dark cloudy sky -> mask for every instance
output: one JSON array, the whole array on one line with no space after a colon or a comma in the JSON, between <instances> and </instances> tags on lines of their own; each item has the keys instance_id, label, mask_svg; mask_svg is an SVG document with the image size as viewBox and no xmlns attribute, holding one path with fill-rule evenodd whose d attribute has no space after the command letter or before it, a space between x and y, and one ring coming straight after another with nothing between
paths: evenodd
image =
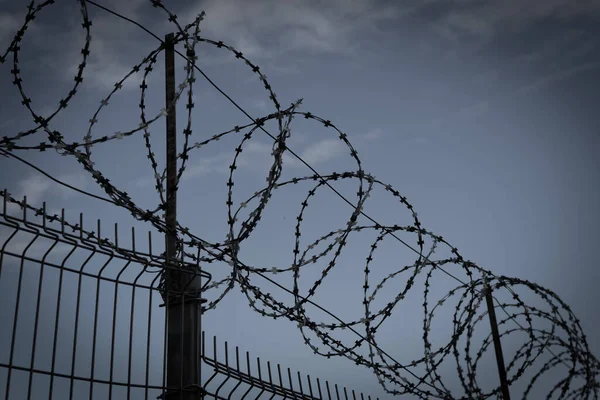
<instances>
[{"instance_id":1,"label":"dark cloudy sky","mask_svg":"<svg viewBox=\"0 0 600 400\"><path fill-rule=\"evenodd\" d=\"M555 291L579 317L593 353L600 354L600 325L597 321L599 268L593 250L599 242L600 113L596 109L600 99L600 2L567 0L492 1L488 0L418 0L402 1L338 0L307 1L212 0L206 1L170 1L168 6L185 25L204 9L201 36L231 44L262 69L284 107L303 97L301 109L336 123L357 149L365 170L400 191L413 205L424 227L446 238L466 258L495 273L530 280ZM263 318L250 308L238 287L202 319L206 331L253 354L381 398L388 398L372 372L345 359L329 360L313 355L293 322ZM24 88L38 114L51 114L71 88L85 38L79 6L75 1L59 1L43 10L24 36L19 56ZM91 50L81 89L67 108L53 120L52 128L62 132L67 141L82 141L96 108L118 81L159 44L141 29L89 4L87 10L93 22ZM239 138L234 136L192 153L179 193L178 218L197 235L215 243L226 239L226 180ZM0 186L38 206L45 200L53 212L63 207L73 222L82 211L91 227L99 217L108 228L117 221L126 237L132 225L142 232L155 229L134 220L128 212L65 190L17 160L0 157ZM292 263L295 220L307 191L277 192L254 236L239 255L249 265L286 268ZM94 147L91 157L97 168L142 208L154 208L158 202L143 140L141 133ZM274 111L258 76L227 52L202 43L197 50L199 68L255 118ZM364 263L371 241L356 240L316 298L321 305L348 320L360 319ZM296 117L288 146L322 174L357 169L335 131ZM379 334L377 343L401 363L422 356L422 284L413 299L400 304ZM199 141L249 121L199 75L194 95L193 142ZM131 77L100 114L90 134L94 137L132 129L140 124L140 73ZM272 139L258 132L245 149L237 174L235 199L238 203L263 187L271 160ZM11 80L12 55L0 67L0 136L11 136L35 126ZM104 193L74 159L53 152L14 151L56 177L95 194ZM303 246L342 224L352 209L328 192L317 199L307 212ZM97 2L139 22L160 37L176 29L146 0ZM3 54L26 15L26 2L0 0L0 50ZM414 256L398 242L388 241L371 268L379 279L414 261ZM410 215L380 189L367 213L383 224L410 224ZM146 112L154 117L164 106L164 69L161 55L149 82ZM164 123L162 119L149 128L159 164L164 163ZM290 156L284 164L285 177L313 175L305 166ZM482 387L496 385L495 363L482 367ZM456 283L440 275L438 300ZM448 337L451 325L438 324L432 336ZM186 125L185 106L178 107L179 134ZM457 379L448 376L449 388L463 395ZM47 139L42 132L22 143L35 144ZM184 76L184 61L177 60L177 82ZM0 285L10 285L6 274L0 277ZM323 264L306 273L308 280Z\"/></svg>"}]
</instances>

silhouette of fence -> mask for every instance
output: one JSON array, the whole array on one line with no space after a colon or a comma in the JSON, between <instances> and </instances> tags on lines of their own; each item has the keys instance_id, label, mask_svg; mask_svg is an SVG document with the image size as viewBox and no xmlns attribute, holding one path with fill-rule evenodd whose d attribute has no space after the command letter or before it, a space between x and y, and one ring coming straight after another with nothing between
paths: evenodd
<instances>
[{"instance_id":1,"label":"silhouette of fence","mask_svg":"<svg viewBox=\"0 0 600 400\"><path fill-rule=\"evenodd\" d=\"M0 222L0 303L1 323L0 360L0 388L5 399L31 399L46 398L69 399L147 399L164 398L165 386L165 313L161 301L164 295L157 272L164 267L164 254L157 255L152 252L152 235L148 237L148 253L136 249L135 231L132 227L131 250L120 246L117 225L112 241L102 237L102 225L98 220L95 232L85 231L81 213L79 224L71 225L64 220L64 208L61 216L46 216L45 204L37 216L31 216L33 208L24 201L20 217L9 209L20 206L9 202L10 195L4 192ZM358 399L372 398L319 380L283 369L278 364L272 368L271 363L262 364L259 358L252 361L247 351L241 360L238 346L232 355L227 343L219 344L216 336L208 344L202 331L200 357L203 365L202 388L194 388L206 398L225 399ZM201 276L210 282L210 274L201 271Z\"/></svg>"},{"instance_id":2,"label":"silhouette of fence","mask_svg":"<svg viewBox=\"0 0 600 400\"><path fill-rule=\"evenodd\" d=\"M203 12L184 27L160 0L148 0L148 4L164 13L176 32L167 43L141 24L91 0L78 0L85 38L73 85L54 112L41 116L32 107L20 67L20 46L29 26L43 9L56 2L49 0L37 5L30 3L23 24L0 59L0 65L12 58L12 81L36 127L0 138L0 154L26 163L14 151L54 151L79 162L109 198L101 197L64 184L73 190L113 204L176 240L176 248L165 246L177 256L153 255L151 237L148 252L120 247L116 230L113 241L102 238L100 222L96 232L83 230L83 217L77 225L69 225L62 216L49 216L46 211L21 204L24 213L22 219L6 215L6 202L18 203L5 193L2 226L10 231L0 252L1 320L13 323L1 324L0 389L17 398L40 398L42 389L69 398L150 398L165 391L166 374L176 381L183 374L165 373L166 358L167 348L178 350L175 340L168 347L165 310L155 306L170 296L198 301L210 289L222 288L201 310L212 310L236 283L249 298L250 307L263 316L282 317L298 325L308 347L321 356L342 356L371 370L389 395L410 394L422 399L488 398L497 395L508 400L510 386L520 384L524 398L542 396L531 389L546 391L548 398L599 398L600 362L590 351L583 329L568 305L551 290L522 279L498 275L464 258L456 247L424 227L412 204L397 190L367 172L347 135L329 120L300 110L301 99L284 108L261 69L232 46L198 35ZM81 143L52 128L54 117L64 110L78 92L89 57L92 34L88 5L134 24L156 39L158 46L117 83L94 113ZM227 236L217 243L209 243L178 222L176 218L162 218L161 213L168 210L190 154L205 150L221 139L242 133L227 176ZM309 185L295 216L293 262L285 268L253 267L240 258L240 248L254 232L274 192ZM91 159L91 147L143 134L160 201L153 210L142 209L124 189L115 187ZM354 294L363 297L364 314L350 321L341 319L312 300L354 234L372 231L377 237L360 241L370 246L364 267L364 286ZM271 114L255 119L213 82L196 63L195 47L200 44L223 50L247 67L260 80L274 108ZM226 362L208 358L195 343L199 328L184 346L217 373L207 384L206 394L217 398L234 397L255 390L286 398L331 395L331 389L322 393L309 382L293 384L290 371L287 383L274 384L254 374ZM345 145L355 166L350 170L322 175L288 146L295 116L324 127ZM422 285L422 355L399 361L377 345L376 333L395 308ZM192 143L192 116L196 71L252 122ZM100 113L133 74L142 74L139 106L141 123L136 129L91 137ZM272 162L263 187L238 204L233 197L240 152L261 131L272 140ZM331 191L353 210L343 224L307 245L301 242L305 213L317 194L327 190ZM177 102L187 94L183 151L161 172L153 152L148 128L163 117L173 118ZM185 78L175 91L172 73L165 108L153 117L145 112L148 78L163 50L170 59L174 52L186 62ZM371 274L376 247L390 238L416 260L400 266L382 279ZM365 205L378 190L402 208L405 222L380 223L365 212ZM174 267L178 278L184 268L189 278L208 281L192 294L165 283ZM500 386L482 384L483 356L493 348L496 354ZM282 179L284 153L293 156L311 171L308 175ZM325 263L305 296L299 293L299 275L304 266ZM250 275L261 277L294 297L290 304L250 283ZM211 283L211 275L199 271L198 262L224 264L230 277ZM439 343L432 338L432 321L450 315L444 330L452 334ZM504 365L500 340L519 334L519 344ZM393 289L393 297L380 303L383 285L402 275L403 282ZM336 182L356 182L356 198L351 200L336 188ZM455 286L446 291L430 291L434 277L442 276ZM293 288L284 288L269 277L283 272L293 276ZM329 315L324 320L306 312L308 304ZM360 340L341 341L341 329L354 333ZM24 138L43 135L44 141L36 145L22 142ZM492 333L483 332L479 324L488 314ZM264 127L267 122L278 122L277 134L269 133ZM26 218L28 208L43 220L36 223ZM175 125L167 122L168 130L175 132ZM186 389L202 391L198 384ZM184 45L185 55L174 47ZM305 334L317 339L311 344ZM459 384L458 392L449 386Z\"/></svg>"}]
</instances>

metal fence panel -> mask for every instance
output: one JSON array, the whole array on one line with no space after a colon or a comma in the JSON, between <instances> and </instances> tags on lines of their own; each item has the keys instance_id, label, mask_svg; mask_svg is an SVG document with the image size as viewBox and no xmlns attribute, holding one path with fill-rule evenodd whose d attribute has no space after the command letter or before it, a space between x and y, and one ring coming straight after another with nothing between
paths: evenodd
<instances>
[{"instance_id":1,"label":"metal fence panel","mask_svg":"<svg viewBox=\"0 0 600 400\"><path fill-rule=\"evenodd\" d=\"M102 226L99 221L94 232L85 232L82 214L78 225L65 223L64 212L59 222L42 213L41 218L33 217L29 206L17 213L9 212L8 196L4 196L0 221L0 321L0 388L5 399L149 399L164 398L165 386L166 316L159 272L164 267L164 256L152 254L152 235L148 237L148 253L136 249L135 232L132 228L131 249L120 246L116 224L113 241L102 239ZM238 346L232 353L227 342L219 343L215 335L207 342L204 331L200 337L203 372L203 389L193 387L206 398L225 399L371 399L365 396L271 363L251 358L249 353L241 354Z\"/></svg>"}]
</instances>

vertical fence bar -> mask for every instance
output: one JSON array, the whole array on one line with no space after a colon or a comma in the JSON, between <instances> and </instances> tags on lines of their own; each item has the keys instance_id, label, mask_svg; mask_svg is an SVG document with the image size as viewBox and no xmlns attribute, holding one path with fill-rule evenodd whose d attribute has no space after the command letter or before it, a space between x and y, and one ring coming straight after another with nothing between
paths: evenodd
<instances>
[{"instance_id":1,"label":"vertical fence bar","mask_svg":"<svg viewBox=\"0 0 600 400\"><path fill-rule=\"evenodd\" d=\"M500 338L492 295L492 289L486 279L485 286L485 294L492 334L498 369L501 386L501 389L503 400L510 400L510 395L506 372Z\"/></svg>"}]
</instances>

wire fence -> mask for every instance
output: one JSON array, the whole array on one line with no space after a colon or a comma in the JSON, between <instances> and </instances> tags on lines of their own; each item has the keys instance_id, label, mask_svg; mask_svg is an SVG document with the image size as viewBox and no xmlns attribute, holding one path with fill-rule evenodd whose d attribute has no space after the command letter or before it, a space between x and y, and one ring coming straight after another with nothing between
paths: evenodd
<instances>
[{"instance_id":1,"label":"wire fence","mask_svg":"<svg viewBox=\"0 0 600 400\"><path fill-rule=\"evenodd\" d=\"M192 277L203 276L207 281L200 292L207 301L200 311L210 312L237 284L249 300L250 307L263 316L286 319L297 324L308 347L323 357L342 357L371 370L389 395L410 394L419 398L464 399L508 396L507 389L522 383L522 396L598 399L600 364L591 352L578 319L554 292L529 281L495 274L464 258L447 240L425 229L411 203L397 190L364 171L359 155L345 134L329 120L299 110L301 99L284 109L262 70L232 46L199 35L203 12L184 27L160 0L148 0L152 6L165 14L176 32L170 45L185 47L185 53L174 51L186 61L186 74L172 101L154 117L147 116L145 109L148 77L167 44L146 27L92 0L79 0L85 40L72 89L46 118L35 112L24 87L19 64L20 44L31 22L41 10L55 2L49 1L29 7L24 23L0 60L4 64L12 54L14 82L36 126L0 140L0 154L19 159L15 152L52 150L77 160L109 197L95 197L130 211L131 215L164 233L177 235L179 267ZM51 216L44 210L31 207L5 193L5 199L48 219L61 222L61 239L52 239L77 249L92 245L94 255L106 251L126 264L114 277L107 278L118 269L105 267L89 277L82 268L70 270L58 261L56 304L63 305L62 282L68 276L78 277L78 292L71 295L76 323L69 333L59 334L61 315L43 312L41 278L35 296L22 296L23 289L25 260L39 263L41 276L51 252L29 259L26 253L17 254L22 267L16 268L15 303L2 309L15 310L7 366L9 383L18 369L15 357L26 356L30 370L37 370L37 350L45 349L50 364L46 365L51 389L59 377L70 378L69 390L72 394L79 357L78 336L86 328L77 329L79 311L90 291L83 289L84 283L96 287L95 315L89 331L93 335L91 359L84 363L100 381L108 384L108 396L117 389L126 391L159 389L149 377L162 373L164 389L165 371L152 372L146 363L145 380L137 386L132 383L134 373L132 347L139 345L133 316L151 315L156 304L151 293L163 294L173 289L165 283L166 257L120 249L117 240L101 239L100 229L85 232L80 224L68 224L63 216ZM187 124L183 130L184 148L177 156L177 184L193 151L207 148L225 136L243 136L235 150L227 181L228 234L223 241L212 243L196 235L179 221L172 230L162 218L172 195L165 191L166 168L160 171L151 145L149 127L172 112L186 91ZM118 83L93 114L83 143L67 140L67 136L49 127L54 117L70 103L79 88L90 51L92 24L87 12L89 4L131 22L156 38L159 44ZM289 268L268 268L252 266L242 260L240 249L257 228L274 193L299 186L307 187L296 218L293 260ZM160 201L154 210L142 209L125 190L117 188L92 162L92 147L111 141L124 139L142 133ZM363 295L364 317L348 322L343 320L311 300L333 270L352 237L366 231L376 234L365 261ZM213 46L229 53L257 75L273 104L274 112L255 120L198 68L195 47L200 44ZM287 145L296 116L330 129L346 148L357 169L339 173L320 174ZM375 334L396 308L419 284L423 285L422 357L400 361L380 347ZM252 121L192 144L193 89L197 72ZM95 138L91 135L101 111L129 78L141 72L140 127ZM234 201L234 187L241 152L260 131L271 139L273 161L266 178L266 184L243 202ZM304 248L301 239L307 209L323 191L332 191L352 212L341 228L327 232ZM375 282L371 268L378 246L388 240L413 253L416 260ZM517 337L521 344L514 349L506 367L498 361L501 384L484 389L481 364L493 346L500 361L500 339ZM366 213L366 203L379 192L392 197L405 215L406 224L380 223ZM33 313L33 351L20 353L18 316L24 299L37 298ZM223 371L230 381L262 388L263 383L275 393L272 384L240 372L236 358L236 369L212 360L216 372ZM282 179L284 154L294 157L311 171L310 175ZM321 263L326 265L304 295L300 293L300 269ZM4 225L33 234L36 238L45 237L48 228L6 217ZM453 316L444 330L451 333L445 343L434 343L431 330L440 315ZM259 277L293 296L291 304L251 282L251 277ZM292 377L288 374L289 388L275 394L308 398L314 389L309 382L292 389ZM109 363L96 375L96 342L110 345ZM129 337L129 356L125 363L116 363L117 338ZM430 287L439 275L456 284L444 296L433 292ZM37 334L38 320L54 315L54 336ZM394 299L378 308L378 295L396 278ZM198 269L206 265L218 265L229 272L221 281ZM132 298L126 305L129 325L119 329L119 301L123 296ZM339 183L350 182L356 185L356 199L350 200L339 191ZM162 337L163 353L166 333L151 335L148 327L145 353L146 361L151 358L154 336ZM283 287L270 277L281 273L293 276L293 288ZM492 333L475 336L487 314L492 322ZM47 140L35 145L23 144L26 138L45 133ZM108 304L112 323L100 324L103 304ZM327 319L319 319L307 311L310 306L328 315ZM454 364L455 374L448 376L440 367L446 363ZM54 343L34 347L38 338L53 337ZM265 129L266 122L275 122L278 132L275 136ZM67 226L79 233L77 237L62 236ZM129 379L120 386L113 378L126 373ZM38 387L29 376L27 384L28 392ZM449 389L453 382L459 382L462 393ZM342 330L356 335L349 341L340 334ZM134 300L143 289L147 291L145 300ZM99 296L111 296L112 301L102 303ZM3 248L3 254L11 255L9 248ZM71 348L64 354L61 346Z\"/></svg>"},{"instance_id":2,"label":"wire fence","mask_svg":"<svg viewBox=\"0 0 600 400\"><path fill-rule=\"evenodd\" d=\"M148 236L149 254L136 249L135 229L129 249L119 245L117 224L112 240L103 240L101 221L97 223L95 235L84 230L82 214L78 226L64 223L64 219L31 216L32 207L23 202L23 210L3 195L3 208L0 220L0 231L3 242L0 251L0 302L3 322L0 326L0 386L5 399L40 399L45 398L68 399L152 399L163 398L167 391L164 364L166 344L165 336L166 314L161 306L163 295L158 274L165 263L164 256L152 254L152 235ZM248 352L241 355L238 346L233 353L227 343L219 343L216 336L207 342L203 331L198 338L201 347L200 358L205 366L201 387L196 388L205 398L226 399L372 399L363 394L300 374L270 363L251 358ZM198 271L208 282L211 275Z\"/></svg>"}]
</instances>

